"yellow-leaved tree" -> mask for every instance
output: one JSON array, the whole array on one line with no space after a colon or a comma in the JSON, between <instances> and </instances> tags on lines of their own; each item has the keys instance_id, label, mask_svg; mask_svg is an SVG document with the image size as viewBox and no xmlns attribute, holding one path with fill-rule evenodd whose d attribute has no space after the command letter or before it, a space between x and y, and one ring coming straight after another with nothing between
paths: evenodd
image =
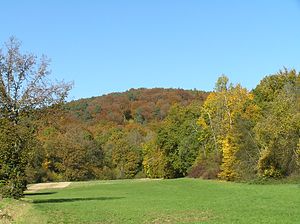
<instances>
[{"instance_id":1,"label":"yellow-leaved tree","mask_svg":"<svg viewBox=\"0 0 300 224\"><path fill-rule=\"evenodd\" d=\"M213 153L221 158L220 171L218 175L219 178L227 180L234 180L239 178L239 174L238 169L240 161L237 157L242 148L240 144L244 134L248 134L239 129L245 129L246 122L245 121L253 119L258 110L253 103L253 96L249 91L238 84L236 85L229 84L227 77L223 75L218 80L216 84L215 91L210 94L203 106L201 116L199 119L198 123L202 128L201 140L206 150L206 154Z\"/></svg>"}]
</instances>

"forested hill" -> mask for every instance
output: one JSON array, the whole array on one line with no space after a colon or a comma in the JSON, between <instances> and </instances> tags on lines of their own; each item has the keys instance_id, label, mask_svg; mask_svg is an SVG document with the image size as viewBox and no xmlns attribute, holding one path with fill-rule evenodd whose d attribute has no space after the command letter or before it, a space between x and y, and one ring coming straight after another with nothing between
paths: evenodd
<instances>
[{"instance_id":1,"label":"forested hill","mask_svg":"<svg viewBox=\"0 0 300 224\"><path fill-rule=\"evenodd\" d=\"M203 91L191 90L154 88L150 89L140 88L142 89L131 89L122 93L113 93L106 95L73 101L65 104L59 110L55 107L46 112L37 123L37 138L40 144L34 149L33 157L27 169L28 182L62 181L68 180L109 179L147 177L145 176L160 177L163 168L160 161L165 160L159 150L152 155L149 150L156 150L156 136L160 133L179 147L182 152L175 158L184 156L176 170L176 176L185 176L188 168L192 166L198 154L199 144L196 120L200 117L201 108L209 94ZM157 167L158 171L153 170L152 167ZM168 177L176 177L171 173ZM155 162L150 165L149 161ZM149 169L143 168L146 165Z\"/></svg>"},{"instance_id":2,"label":"forested hill","mask_svg":"<svg viewBox=\"0 0 300 224\"><path fill-rule=\"evenodd\" d=\"M142 88L137 89L131 89L125 92L118 92L96 97L78 100L67 103L64 107L71 113L74 118L84 122L89 122L93 123L101 121L110 121L119 124L123 124L129 121L142 124L154 121L160 121L165 118L171 106L175 104L186 106L190 104L194 101L201 103L204 102L208 94L207 92L195 90L174 89L154 88L150 89Z\"/></svg>"},{"instance_id":3,"label":"forested hill","mask_svg":"<svg viewBox=\"0 0 300 224\"><path fill-rule=\"evenodd\" d=\"M217 178L230 181L241 180L272 179L300 177L300 93L300 74L295 71L285 69L275 74L264 77L254 90L250 91L238 84L231 84L225 75L218 78L214 92L209 93L193 90L171 89L132 89L123 93L114 93L102 96L70 102L64 105L65 110L58 110L54 107L47 119L43 118L37 122L36 135L38 141L32 149L32 156L26 172L28 182L103 179L136 178L148 177L153 178L173 178L189 176L213 179Z\"/></svg>"}]
</instances>

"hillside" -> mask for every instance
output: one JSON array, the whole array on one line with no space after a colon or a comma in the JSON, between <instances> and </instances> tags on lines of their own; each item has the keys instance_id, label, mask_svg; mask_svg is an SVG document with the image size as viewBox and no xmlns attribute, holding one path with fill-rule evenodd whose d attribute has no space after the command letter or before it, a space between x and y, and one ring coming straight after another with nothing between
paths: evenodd
<instances>
[{"instance_id":1,"label":"hillside","mask_svg":"<svg viewBox=\"0 0 300 224\"><path fill-rule=\"evenodd\" d=\"M91 122L93 123L101 121L110 121L119 124L123 124L128 121L133 121L142 124L154 121L160 121L165 118L171 106L175 104L186 106L190 104L191 102L196 101L201 103L204 102L208 94L207 92L195 90L172 89L156 88L151 89L141 88L139 89L131 89L125 92L120 93L120 92L113 93L101 96L78 100L67 103L65 107L71 114L75 118L85 122Z\"/></svg>"},{"instance_id":2,"label":"hillside","mask_svg":"<svg viewBox=\"0 0 300 224\"><path fill-rule=\"evenodd\" d=\"M252 180L256 178L285 178L299 175L299 98L299 74L294 70L285 70L273 75L265 77L257 87L251 92L239 85L229 84L227 76L222 76L217 80L218 85L215 91L209 94L200 91L176 89L132 89L123 93L113 93L108 95L75 101L65 104L63 113L55 108L48 119L42 119L37 130L37 137L40 143L36 145L34 156L27 173L29 182L65 181L100 179L116 179L148 177L153 178L175 178L189 176L213 179L218 178L228 180Z\"/></svg>"},{"instance_id":3,"label":"hillside","mask_svg":"<svg viewBox=\"0 0 300 224\"><path fill-rule=\"evenodd\" d=\"M181 139L190 144L189 151L185 153L187 161L181 161L185 164L176 170L176 176L184 176L195 160L199 148L198 135L194 128L200 115L200 108L209 93L194 90L156 88L152 89L131 89L123 93L113 93L106 95L73 101L65 104L63 111L54 109L47 113L43 113L43 117L40 121L37 135L40 143L37 147L35 157L32 161L27 172L29 182L36 182L72 180L133 178L137 175L144 178L143 163L150 162L142 157L147 154L143 147L155 141L159 130L164 131L164 127L169 128L174 124L173 131L165 130L166 133L176 134L179 138L173 142L184 149L188 148L181 144ZM172 137L166 135L167 139Z\"/></svg>"}]
</instances>

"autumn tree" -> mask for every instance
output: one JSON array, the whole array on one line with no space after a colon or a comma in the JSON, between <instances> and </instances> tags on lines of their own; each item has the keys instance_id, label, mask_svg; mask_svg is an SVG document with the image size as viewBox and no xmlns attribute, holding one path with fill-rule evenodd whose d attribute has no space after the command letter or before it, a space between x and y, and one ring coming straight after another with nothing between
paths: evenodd
<instances>
[{"instance_id":1,"label":"autumn tree","mask_svg":"<svg viewBox=\"0 0 300 224\"><path fill-rule=\"evenodd\" d=\"M32 111L63 102L71 88L71 84L62 82L52 83L48 78L50 73L49 68L49 61L44 55L39 59L33 54L23 54L20 49L21 44L16 38L12 37L5 44L4 48L0 50L0 109L1 129L10 130L5 132L2 136L3 140L9 140L5 146L1 145L0 162L0 178L4 196L9 196L17 198L22 196L23 191L26 187L26 179L24 171L24 167L28 160L27 151L27 146L32 138L26 135L33 134L33 129L31 132L25 131L21 132L12 132L11 129L21 129L30 130L31 126L27 119L33 114ZM13 154L13 160L6 157L7 154ZM3 172L4 167L10 167L10 169Z\"/></svg>"},{"instance_id":2,"label":"autumn tree","mask_svg":"<svg viewBox=\"0 0 300 224\"><path fill-rule=\"evenodd\" d=\"M220 157L222 161L220 167L221 170L219 174L220 179L233 180L239 178L239 166L241 162L238 155L241 155L241 150L240 139L243 138L240 131L246 123L245 121L252 119L252 116L255 116L257 109L253 104L253 96L246 89L241 87L239 84L235 86L231 84L226 76L221 76L216 83L215 91L210 94L207 99L202 108L201 116L198 121L201 128L200 137L202 153L200 155L203 160L212 159L217 162L220 160L214 158ZM247 148L244 154L249 154L249 148ZM244 120L243 125L242 124L241 120ZM245 135L250 134L246 132Z\"/></svg>"},{"instance_id":3,"label":"autumn tree","mask_svg":"<svg viewBox=\"0 0 300 224\"><path fill-rule=\"evenodd\" d=\"M163 178L165 175L166 157L163 152L156 143L156 136L152 136L151 140L143 144L143 165L144 171L146 176L150 178Z\"/></svg>"},{"instance_id":4,"label":"autumn tree","mask_svg":"<svg viewBox=\"0 0 300 224\"><path fill-rule=\"evenodd\" d=\"M42 143L42 148L46 154L43 161L43 167L47 173L47 181L76 180L88 180L97 178L103 166L103 150L96 143L92 134L88 130L81 126L74 124L70 124L59 129L52 127L45 128L39 137Z\"/></svg>"}]
</instances>

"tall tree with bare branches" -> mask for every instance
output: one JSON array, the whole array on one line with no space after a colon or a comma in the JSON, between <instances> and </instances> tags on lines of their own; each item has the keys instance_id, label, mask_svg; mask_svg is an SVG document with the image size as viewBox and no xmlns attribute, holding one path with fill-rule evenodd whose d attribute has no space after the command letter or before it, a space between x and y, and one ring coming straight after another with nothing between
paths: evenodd
<instances>
[{"instance_id":1,"label":"tall tree with bare branches","mask_svg":"<svg viewBox=\"0 0 300 224\"><path fill-rule=\"evenodd\" d=\"M0 141L0 193L5 196L10 196L16 198L21 197L26 187L25 169L28 158L27 154L30 149L32 140L32 134L29 130L30 124L26 118L35 110L40 109L63 102L72 86L72 83L58 82L52 82L49 78L50 73L49 66L49 59L44 56L40 58L33 54L25 54L21 52L21 42L14 37L10 37L1 50L0 48Z\"/></svg>"}]
</instances>

